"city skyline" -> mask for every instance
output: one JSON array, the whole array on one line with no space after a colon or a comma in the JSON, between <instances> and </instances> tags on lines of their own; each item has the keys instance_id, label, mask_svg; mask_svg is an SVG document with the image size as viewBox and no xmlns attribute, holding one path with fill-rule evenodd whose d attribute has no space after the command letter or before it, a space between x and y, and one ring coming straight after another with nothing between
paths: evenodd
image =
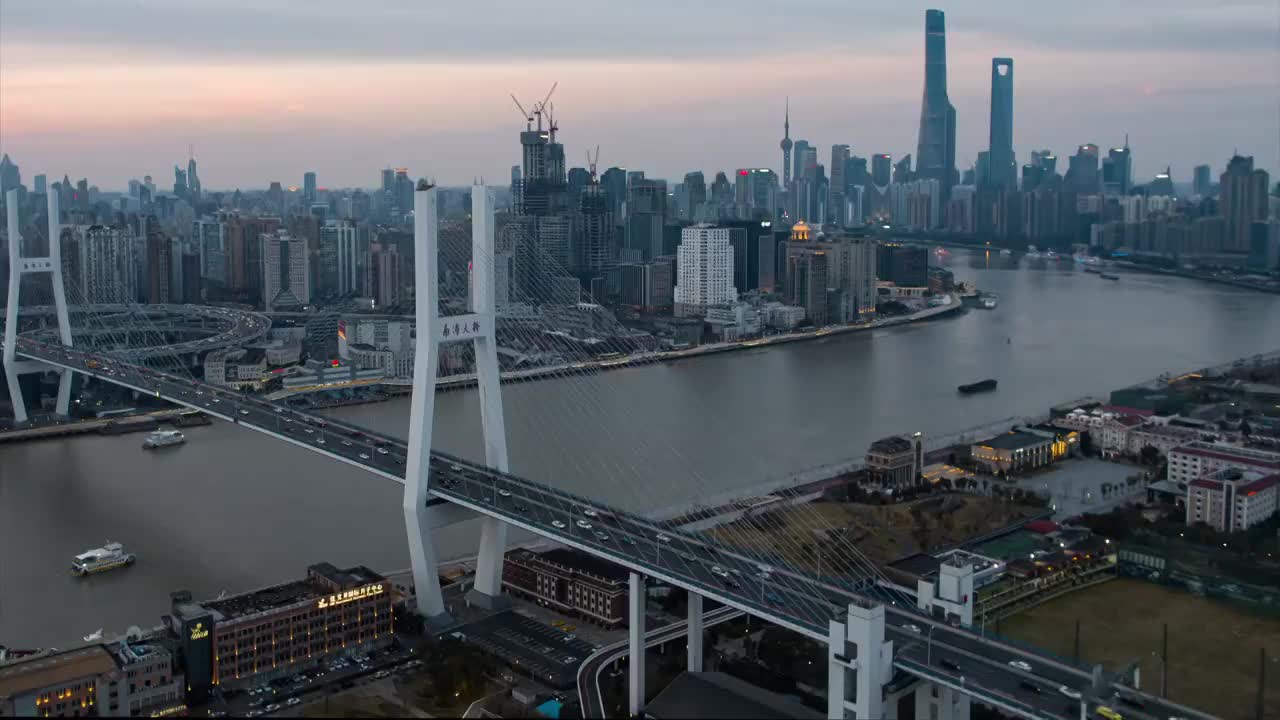
<instances>
[{"instance_id":1,"label":"city skyline","mask_svg":"<svg viewBox=\"0 0 1280 720\"><path fill-rule=\"evenodd\" d=\"M72 2L67 12L84 20L67 28L42 7L5 7L0 25L0 149L24 167L24 175L89 177L104 190L124 189L130 177L166 178L192 143L208 189L263 188L272 180L301 186L303 171L318 171L318 185L375 187L379 167L408 166L445 184L466 184L479 175L493 182L505 177L513 157L505 140L521 126L507 93L538 100L554 81L567 165L586 166L585 149L599 143L602 166L643 168L651 176L675 179L694 169L710 174L740 166L782 170L778 145L786 96L790 96L793 140L808 140L825 160L827 147L848 143L854 155L888 152L896 159L915 150L925 48L921 31L924 10L932 4L947 12L948 94L957 111L956 169L964 170L988 147L989 70L992 57L1012 57L1018 65L1013 145L1020 164L1033 147L1067 156L1079 143L1120 146L1127 131L1134 151L1133 182L1142 184L1171 164L1175 181L1190 180L1193 166L1207 162L1216 169L1236 148L1272 169L1279 154L1274 79L1221 81L1228 77L1256 78L1258 67L1275 65L1271 8L1263 3L1240 2L1210 16L1190 4L1175 3L1148 32L1142 9L1101 24L1048 8L1011 20L991 5L948 7L947 2L871 9L814 6L810 15L855 29L829 41L799 32L804 41L764 31L780 17L805 18L805 8L754 10L748 18L688 9L690 27L715 27L716 33L671 32L662 20L559 8L565 20L564 43L538 48L539 40L512 34L525 10L513 7L502 19L483 25L464 8L445 19L408 7L355 21L387 42L362 44L338 5L321 5L305 18L288 18L296 32L267 32L278 17L248 5L213 21L188 9L135 5L110 13ZM444 25L430 51L406 39L416 23ZM446 37L471 32L474 48ZM243 27L243 37L228 45L225 31ZM1053 28L1052 37L1033 34L1036 23ZM97 114L92 122L74 116L90 106ZM324 57L358 57L344 66Z\"/></svg>"}]
</instances>

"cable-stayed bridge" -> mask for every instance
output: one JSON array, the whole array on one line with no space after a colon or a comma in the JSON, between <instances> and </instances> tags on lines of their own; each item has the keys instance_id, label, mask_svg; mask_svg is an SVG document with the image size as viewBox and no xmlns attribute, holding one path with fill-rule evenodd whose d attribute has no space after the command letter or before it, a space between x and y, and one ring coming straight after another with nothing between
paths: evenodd
<instances>
[{"instance_id":1,"label":"cable-stayed bridge","mask_svg":"<svg viewBox=\"0 0 1280 720\"><path fill-rule=\"evenodd\" d=\"M72 374L81 374L204 412L404 485L404 508L418 610L431 621L445 621L431 530L464 519L479 518L482 524L473 600L500 605L506 528L514 526L627 568L631 574L631 712L643 710L644 578L660 580L690 592L689 644L701 649L701 598L708 598L806 636L828 648L828 717L893 718L900 695L915 692L918 714L934 704L941 718L968 718L971 698L1027 718L1082 718L1120 689L1145 707L1126 710L1125 717L1200 717L1204 715L1125 688L1105 672L972 631L972 567L944 565L939 583L910 593L887 582L856 549L836 539L830 549L844 571L822 576L806 562L801 548L782 544L767 552L685 531L609 502L560 489L554 482L523 477L509 469L497 347L500 340L534 348L539 329L501 327L494 299L496 257L492 197L482 185L474 189L466 298L440 301L440 280L451 242L441 242L434 189L420 186L415 198L415 226L417 327L412 411L408 441L193 378L179 357L164 357L166 328L146 314L115 306L95 314L76 288L64 289L58 242L51 242L47 258L20 258L16 219L10 214L11 275L4 341L5 372L17 407L22 401L16 378L23 372L60 372L58 412L67 412ZM484 441L484 461L468 460L431 448L435 387L441 353L461 345L474 355ZM17 334L21 277L30 274L51 275L58 330ZM618 467L597 475L600 484L632 483L634 468ZM230 320L233 330L260 338L262 317L249 315L250 321ZM50 238L61 238L56 196L50 195ZM572 386L564 392L588 410L594 399ZM533 285L546 294L561 292L553 283L534 278ZM702 652L690 650L690 670L700 670ZM145 349L134 348L139 336L157 339ZM83 326L72 332L70 306ZM919 679L915 684L895 682L902 675ZM515 273L530 277L516 259ZM185 345L169 355L188 353Z\"/></svg>"}]
</instances>

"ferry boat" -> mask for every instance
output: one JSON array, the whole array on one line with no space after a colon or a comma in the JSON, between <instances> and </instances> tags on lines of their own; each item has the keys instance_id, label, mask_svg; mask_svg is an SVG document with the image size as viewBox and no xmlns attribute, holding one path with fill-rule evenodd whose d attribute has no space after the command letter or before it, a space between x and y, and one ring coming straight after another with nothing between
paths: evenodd
<instances>
[{"instance_id":1,"label":"ferry boat","mask_svg":"<svg viewBox=\"0 0 1280 720\"><path fill-rule=\"evenodd\" d=\"M992 390L996 389L997 385L997 380L993 379L986 379L981 381L973 383L958 386L958 391L963 394L968 394Z\"/></svg>"},{"instance_id":2,"label":"ferry boat","mask_svg":"<svg viewBox=\"0 0 1280 720\"><path fill-rule=\"evenodd\" d=\"M994 309L997 307L999 299L998 295L992 293L981 295L979 302L982 309Z\"/></svg>"},{"instance_id":3,"label":"ferry boat","mask_svg":"<svg viewBox=\"0 0 1280 720\"><path fill-rule=\"evenodd\" d=\"M72 571L79 576L84 576L117 568L132 565L135 560L135 555L126 552L121 544L117 542L109 542L100 548L94 548L74 557L72 564Z\"/></svg>"},{"instance_id":4,"label":"ferry boat","mask_svg":"<svg viewBox=\"0 0 1280 720\"><path fill-rule=\"evenodd\" d=\"M1087 265L1096 265L1100 264L1100 260L1098 257L1092 256L1082 253L1077 253L1073 256L1073 260L1077 263Z\"/></svg>"},{"instance_id":5,"label":"ferry boat","mask_svg":"<svg viewBox=\"0 0 1280 720\"><path fill-rule=\"evenodd\" d=\"M177 445L181 444L185 442L185 436L180 431L157 431L148 434L143 444L144 449L155 449Z\"/></svg>"}]
</instances>

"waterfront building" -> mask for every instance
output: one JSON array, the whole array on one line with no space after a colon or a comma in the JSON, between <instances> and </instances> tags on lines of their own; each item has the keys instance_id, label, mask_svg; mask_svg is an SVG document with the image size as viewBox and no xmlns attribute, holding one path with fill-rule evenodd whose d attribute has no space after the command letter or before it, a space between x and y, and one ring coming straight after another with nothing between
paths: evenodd
<instances>
[{"instance_id":1,"label":"waterfront building","mask_svg":"<svg viewBox=\"0 0 1280 720\"><path fill-rule=\"evenodd\" d=\"M681 317L702 315L708 306L734 303L737 299L737 291L733 284L734 270L733 250L730 244L729 229L717 227L707 224L699 224L682 230L681 241L677 256L677 279L674 291L675 316Z\"/></svg>"},{"instance_id":2,"label":"waterfront building","mask_svg":"<svg viewBox=\"0 0 1280 720\"><path fill-rule=\"evenodd\" d=\"M999 435L987 441L973 443L970 449L971 457L978 466L990 474L1001 472L1012 474L1033 470L1047 465L1065 454L1065 443L1060 454L1056 446L1058 442L1049 433L1035 433L1024 430L1018 430Z\"/></svg>"},{"instance_id":3,"label":"waterfront building","mask_svg":"<svg viewBox=\"0 0 1280 720\"><path fill-rule=\"evenodd\" d=\"M36 654L0 665L0 715L11 717L48 717L119 716L122 673L114 658L101 644L66 651Z\"/></svg>"},{"instance_id":4,"label":"waterfront building","mask_svg":"<svg viewBox=\"0 0 1280 720\"><path fill-rule=\"evenodd\" d=\"M880 439L871 444L865 456L868 484L883 489L896 489L914 486L919 483L923 469L923 455L922 436L918 432L910 438L899 436L892 436Z\"/></svg>"},{"instance_id":5,"label":"waterfront building","mask_svg":"<svg viewBox=\"0 0 1280 720\"><path fill-rule=\"evenodd\" d=\"M1267 520L1280 511L1280 474L1241 469L1236 467L1227 467L1190 482L1186 492L1186 525L1203 523L1220 532L1243 532L1254 526Z\"/></svg>"},{"instance_id":6,"label":"waterfront building","mask_svg":"<svg viewBox=\"0 0 1280 720\"><path fill-rule=\"evenodd\" d=\"M507 553L503 567L503 585L511 592L543 603L562 612L568 613L607 627L618 627L627 621L628 573L624 568L571 549L555 549L541 553L519 550Z\"/></svg>"},{"instance_id":7,"label":"waterfront building","mask_svg":"<svg viewBox=\"0 0 1280 720\"><path fill-rule=\"evenodd\" d=\"M815 327L823 327L829 323L827 298L828 280L828 265L826 252L808 244L788 247L786 288L788 302L804 308L807 320Z\"/></svg>"},{"instance_id":8,"label":"waterfront building","mask_svg":"<svg viewBox=\"0 0 1280 720\"><path fill-rule=\"evenodd\" d=\"M1269 177L1266 171L1254 168L1253 156L1245 157L1237 155L1232 157L1220 178L1219 206L1226 223L1226 236L1222 249L1231 252L1249 252L1253 222L1266 221L1268 210L1268 187Z\"/></svg>"},{"instance_id":9,"label":"waterfront building","mask_svg":"<svg viewBox=\"0 0 1280 720\"><path fill-rule=\"evenodd\" d=\"M1191 482L1230 467L1269 474L1280 473L1280 453L1244 448L1225 444L1197 441L1176 447L1168 453L1167 479L1176 485L1179 491L1184 491Z\"/></svg>"},{"instance_id":10,"label":"waterfront building","mask_svg":"<svg viewBox=\"0 0 1280 720\"><path fill-rule=\"evenodd\" d=\"M890 282L902 287L926 287L928 283L928 271L929 253L926 247L904 245L890 242L880 244L876 251L876 276L879 280Z\"/></svg>"},{"instance_id":11,"label":"waterfront building","mask_svg":"<svg viewBox=\"0 0 1280 720\"><path fill-rule=\"evenodd\" d=\"M649 262L635 263L626 263L620 266L621 298L623 304L630 305L647 313L658 312L672 307L674 300L674 285L675 259L668 255Z\"/></svg>"},{"instance_id":12,"label":"waterfront building","mask_svg":"<svg viewBox=\"0 0 1280 720\"><path fill-rule=\"evenodd\" d=\"M212 601L193 602L189 592L173 594L172 613L165 620L183 644L188 686L193 693L204 694L213 686L231 689L257 685L319 665L326 658L363 652L389 645L393 639L393 606L399 599L399 592L386 578L361 565L341 570L326 562L310 566L302 579Z\"/></svg>"}]
</instances>

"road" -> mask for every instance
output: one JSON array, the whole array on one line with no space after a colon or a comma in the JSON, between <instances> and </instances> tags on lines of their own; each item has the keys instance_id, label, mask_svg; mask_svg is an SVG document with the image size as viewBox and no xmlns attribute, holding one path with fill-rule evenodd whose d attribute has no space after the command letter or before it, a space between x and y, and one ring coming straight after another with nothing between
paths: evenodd
<instances>
[{"instance_id":1,"label":"road","mask_svg":"<svg viewBox=\"0 0 1280 720\"><path fill-rule=\"evenodd\" d=\"M1111 694L1112 686L1095 683L1092 671L929 618L878 595L875 578L851 579L819 578L715 544L710 539L596 503L586 498L433 450L429 462L432 502L451 502L740 610L825 643L830 618L842 618L849 603L885 605L887 637L905 649L896 666L909 673L936 682L954 682L955 674L938 664L951 651L962 669L973 666L964 690L1028 717L1078 718L1079 714L1045 698L1059 697L1063 685L1088 697ZM223 388L71 348L41 343L25 337L18 339L18 354L200 410L402 483L408 447L403 441L342 422L308 414ZM1144 695L1153 717L1212 717ZM912 655L911 641L920 639L902 626L915 624L931 635L924 659ZM1022 673L1007 665L1012 661L1028 662L1033 670Z\"/></svg>"},{"instance_id":2,"label":"road","mask_svg":"<svg viewBox=\"0 0 1280 720\"><path fill-rule=\"evenodd\" d=\"M607 716L600 684L600 676L604 668L629 654L629 640L622 640L599 650L587 658L579 668L577 680L578 690L584 715L594 718L603 718ZM685 634L689 622L685 620L648 631L645 637L645 646L650 647L672 640ZM703 618L704 628L732 620L745 614L734 608L726 606L704 613Z\"/></svg>"}]
</instances>

